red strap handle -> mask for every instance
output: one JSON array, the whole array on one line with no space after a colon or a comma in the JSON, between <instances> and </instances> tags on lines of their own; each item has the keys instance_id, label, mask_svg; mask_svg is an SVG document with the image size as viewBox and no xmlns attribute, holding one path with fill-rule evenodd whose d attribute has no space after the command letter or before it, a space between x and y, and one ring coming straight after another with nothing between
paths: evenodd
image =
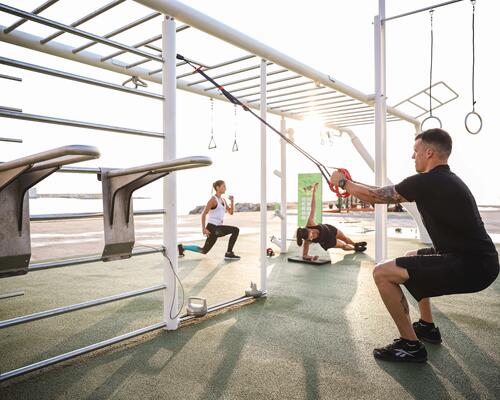
<instances>
[{"instance_id":1,"label":"red strap handle","mask_svg":"<svg viewBox=\"0 0 500 400\"><path fill-rule=\"evenodd\" d=\"M341 189L339 186L335 185L334 186L332 182L330 182L329 186L332 191L340 198L346 198L350 196L350 195L351 194L346 191L342 191L341 193ZM348 170L344 168L338 168L337 170L343 174L346 178L348 180L352 180L351 176Z\"/></svg>"}]
</instances>

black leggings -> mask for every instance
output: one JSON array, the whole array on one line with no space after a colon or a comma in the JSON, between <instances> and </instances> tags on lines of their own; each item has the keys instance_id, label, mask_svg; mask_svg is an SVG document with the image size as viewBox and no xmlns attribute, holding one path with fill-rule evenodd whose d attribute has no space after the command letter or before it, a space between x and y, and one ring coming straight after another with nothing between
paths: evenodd
<instances>
[{"instance_id":1,"label":"black leggings","mask_svg":"<svg viewBox=\"0 0 500 400\"><path fill-rule=\"evenodd\" d=\"M228 245L227 252L232 252L234 246L239 234L239 229L238 227L223 225L216 225L208 223L206 227L210 232L202 249L202 254L207 254L211 249L214 245L219 237L222 237L231 234Z\"/></svg>"}]
</instances>

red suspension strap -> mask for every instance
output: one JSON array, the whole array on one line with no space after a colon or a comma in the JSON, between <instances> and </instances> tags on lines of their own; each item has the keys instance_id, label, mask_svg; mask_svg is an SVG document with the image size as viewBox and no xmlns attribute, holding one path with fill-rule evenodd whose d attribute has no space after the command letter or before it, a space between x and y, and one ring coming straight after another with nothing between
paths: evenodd
<instances>
[{"instance_id":1,"label":"red suspension strap","mask_svg":"<svg viewBox=\"0 0 500 400\"><path fill-rule=\"evenodd\" d=\"M341 191L341 189L339 186L335 185L331 182L329 184L330 189L336 194L338 198L346 198L350 196L350 195L351 194L346 191ZM344 168L337 168L337 170L343 174L347 180L352 180L351 176L348 170Z\"/></svg>"}]
</instances>

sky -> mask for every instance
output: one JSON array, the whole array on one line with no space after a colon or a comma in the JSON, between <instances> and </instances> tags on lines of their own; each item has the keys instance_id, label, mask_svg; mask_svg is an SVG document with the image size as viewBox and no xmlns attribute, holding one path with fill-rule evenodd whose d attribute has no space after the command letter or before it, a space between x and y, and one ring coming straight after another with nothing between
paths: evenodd
<instances>
[{"instance_id":1,"label":"sky","mask_svg":"<svg viewBox=\"0 0 500 400\"><path fill-rule=\"evenodd\" d=\"M497 133L500 121L496 105L496 95L500 88L498 74L500 60L496 56L500 29L496 20L500 6L495 0L478 0L476 4L476 109L482 116L484 129L477 135L470 135L464 128L464 118L472 108L471 83L472 48L471 43L471 3L465 1L436 9L434 13L434 49L433 82L443 81L459 94L458 99L434 111L454 139L454 147L450 162L452 169L469 185L479 204L500 204L500 186L498 182L500 137ZM355 2L314 0L303 3L278 0L245 2L191 0L184 3L367 94L374 93L374 58L373 19L379 10L376 0L360 0ZM213 159L212 167L178 172L178 209L181 214L208 200L212 182L218 179L226 180L229 194L234 195L237 202L259 202L260 171L259 150L260 127L257 120L240 110L235 118L232 105L215 101L213 126L217 148L208 151L211 127L210 101L206 98L178 90L177 139L177 156L208 155ZM23 83L0 80L0 105L21 108L24 112L161 132L162 122L160 102L0 65L0 73L23 77ZM0 136L23 138L23 144L0 142L0 160L7 160L66 144L85 144L97 146L101 152L101 159L84 164L89 166L124 167L161 161L162 147L159 139L138 137L45 124L2 119ZM388 104L395 104L427 87L429 80L429 12L423 13L387 22L387 88ZM294 127L296 142L325 164L346 167L355 180L373 184L374 176L345 136L335 138L332 143L321 143L320 130L316 125L287 120L287 126ZM388 123L388 176L394 183L415 172L411 158L414 129L408 122ZM0 55L120 84L128 77L0 42ZM178 35L177 49L179 53L210 63L238 57L241 51L193 30L186 30ZM39 193L100 192L100 186L94 176L55 174L38 185ZM69 0L62 0L41 15L70 23L83 15L79 7L97 8L108 2L94 0L76 3ZM278 136L268 130L268 201L279 201L280 181L272 172L280 167ZM297 173L316 172L314 166L290 147L287 152L288 162L288 201L297 199ZM429 6L435 1L386 1L386 15L390 16ZM374 126L353 127L355 132L370 152L374 154ZM157 183L140 190L136 194L154 197L161 208L161 186ZM99 33L110 31L110 20L97 20L81 27ZM10 1L4 3L27 10L35 8L41 1ZM53 30L26 23L22 29L42 35ZM66 34L56 40L77 44L83 41ZM16 18L0 13L0 24L6 25ZM236 128L239 152L231 152ZM131 45L149 35L145 34L129 38ZM279 128L279 117L269 116L272 125ZM148 90L160 93L160 85L150 84ZM325 191L324 201L333 200L334 196ZM131 20L131 16L122 11L125 23ZM159 26L152 25L151 29L158 33Z\"/></svg>"}]
</instances>

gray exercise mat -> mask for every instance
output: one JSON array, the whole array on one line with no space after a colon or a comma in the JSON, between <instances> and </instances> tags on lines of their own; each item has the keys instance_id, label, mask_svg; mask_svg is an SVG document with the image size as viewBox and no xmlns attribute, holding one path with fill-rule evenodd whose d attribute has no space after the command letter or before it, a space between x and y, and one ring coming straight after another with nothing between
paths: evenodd
<instances>
[{"instance_id":1,"label":"gray exercise mat","mask_svg":"<svg viewBox=\"0 0 500 400\"><path fill-rule=\"evenodd\" d=\"M306 263L304 264L320 265L332 263L330 259L323 259L319 258L316 260L315 261L311 260L305 260L301 257L303 256L292 256L294 257L289 257L288 260L289 262Z\"/></svg>"}]
</instances>

